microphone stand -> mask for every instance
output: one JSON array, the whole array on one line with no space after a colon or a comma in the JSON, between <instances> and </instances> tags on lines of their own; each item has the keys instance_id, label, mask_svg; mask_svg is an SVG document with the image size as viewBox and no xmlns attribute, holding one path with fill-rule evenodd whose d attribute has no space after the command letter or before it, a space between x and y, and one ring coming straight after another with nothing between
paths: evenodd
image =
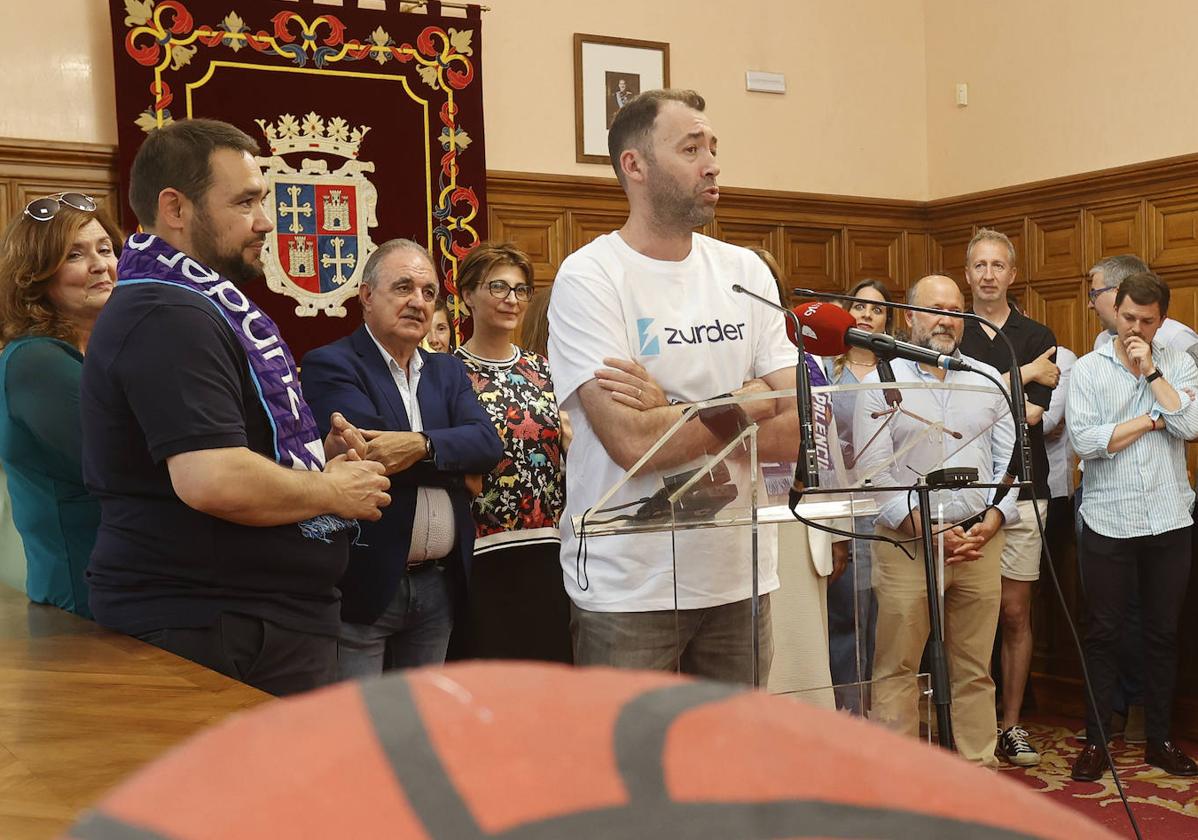
<instances>
[{"instance_id":1,"label":"microphone stand","mask_svg":"<svg viewBox=\"0 0 1198 840\"><path fill-rule=\"evenodd\" d=\"M882 305L890 308L956 317L977 322L993 330L1005 343L1011 360L1010 383L1011 409L1015 426L1016 445L1018 472L1017 481L1013 486L1021 488L1030 485L1032 478L1032 464L1025 404L1025 394L1017 356L1008 336L995 324L972 312L954 312L911 304L860 298L843 294L817 291L804 288L794 288L791 292L797 296L820 300L858 302L870 305Z\"/></svg>"},{"instance_id":2,"label":"microphone stand","mask_svg":"<svg viewBox=\"0 0 1198 840\"><path fill-rule=\"evenodd\" d=\"M967 485L956 482L931 480L922 476L914 489L917 496L921 522L921 539L923 547L930 633L929 648L934 705L936 712L939 745L950 750L955 749L951 713L951 687L944 641L943 623L936 584L936 566L932 557L933 543L930 497L931 491L939 489L958 489ZM1023 386L1015 351L1008 337L995 325L972 312L954 312L904 303L882 302L886 306L904 310L952 316L976 321L989 327L1005 341L1012 361L1010 372L1011 409L1015 426L1016 446L1019 453L1018 464L1021 469L1017 486L1021 487L1031 482L1032 471ZM798 296L825 300L861 302L876 306L879 302L847 295L797 288L792 291ZM996 489L995 502L999 499L1005 489Z\"/></svg>"},{"instance_id":3,"label":"microphone stand","mask_svg":"<svg viewBox=\"0 0 1198 840\"><path fill-rule=\"evenodd\" d=\"M784 313L791 321L794 327L798 349L798 359L796 365L796 396L798 415L800 423L800 442L795 472L789 496L791 509L795 507L807 488L818 486L818 475L812 406L810 374L807 368L801 326L794 312L748 290L739 284L733 284L732 291L746 295ZM752 672L753 684L756 688L759 683L758 667L760 644L758 599L759 595L758 562L754 531L754 549L752 553L751 613L752 627ZM754 475L751 480L757 482Z\"/></svg>"},{"instance_id":4,"label":"microphone stand","mask_svg":"<svg viewBox=\"0 0 1198 840\"><path fill-rule=\"evenodd\" d=\"M800 443L795 475L790 494L790 504L792 508L798 503L807 488L820 485L811 406L812 402L810 376L806 363L806 355L803 341L802 326L794 312L746 289L738 284L732 284L732 291L752 298L784 314L793 324L798 350L798 360L796 364L796 397L800 428Z\"/></svg>"}]
</instances>

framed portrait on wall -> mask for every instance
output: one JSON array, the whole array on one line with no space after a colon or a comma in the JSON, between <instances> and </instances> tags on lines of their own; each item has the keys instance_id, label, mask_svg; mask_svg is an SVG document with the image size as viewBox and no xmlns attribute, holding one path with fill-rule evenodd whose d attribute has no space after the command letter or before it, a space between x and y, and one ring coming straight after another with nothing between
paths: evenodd
<instances>
[{"instance_id":1,"label":"framed portrait on wall","mask_svg":"<svg viewBox=\"0 0 1198 840\"><path fill-rule=\"evenodd\" d=\"M669 43L610 37L576 33L574 39L576 159L580 163L608 164L607 132L617 112L635 95L645 90L669 87Z\"/></svg>"}]
</instances>

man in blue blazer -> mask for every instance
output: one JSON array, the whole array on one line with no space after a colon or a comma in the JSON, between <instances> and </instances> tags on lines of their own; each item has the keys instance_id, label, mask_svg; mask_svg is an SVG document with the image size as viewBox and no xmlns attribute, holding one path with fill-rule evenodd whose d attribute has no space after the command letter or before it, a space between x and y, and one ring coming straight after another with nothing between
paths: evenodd
<instances>
[{"instance_id":1,"label":"man in blue blazer","mask_svg":"<svg viewBox=\"0 0 1198 840\"><path fill-rule=\"evenodd\" d=\"M301 364L302 389L325 434L333 412L339 412L362 431L367 443L366 458L382 462L391 481L391 503L378 522L361 522L361 536L351 548L349 567L339 585L342 592L342 626L338 644L338 672L341 679L380 674L384 669L443 663L453 622L453 605L466 586L475 533L465 475L489 472L503 455L500 438L474 393L463 364L452 355L426 352L417 346L430 328L439 288L432 260L422 245L398 238L381 245L366 262L359 291L364 324L347 337L308 353Z\"/></svg>"}]
</instances>

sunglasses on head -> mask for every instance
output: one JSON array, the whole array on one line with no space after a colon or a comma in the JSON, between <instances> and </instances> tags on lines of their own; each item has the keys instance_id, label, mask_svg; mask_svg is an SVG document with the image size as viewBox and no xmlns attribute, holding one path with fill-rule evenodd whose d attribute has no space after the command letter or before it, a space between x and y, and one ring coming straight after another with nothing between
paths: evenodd
<instances>
[{"instance_id":1,"label":"sunglasses on head","mask_svg":"<svg viewBox=\"0 0 1198 840\"><path fill-rule=\"evenodd\" d=\"M60 207L64 205L85 212L94 212L97 208L96 201L91 197L78 192L64 192L33 200L26 205L24 213L32 219L40 222L49 221L56 215Z\"/></svg>"}]
</instances>

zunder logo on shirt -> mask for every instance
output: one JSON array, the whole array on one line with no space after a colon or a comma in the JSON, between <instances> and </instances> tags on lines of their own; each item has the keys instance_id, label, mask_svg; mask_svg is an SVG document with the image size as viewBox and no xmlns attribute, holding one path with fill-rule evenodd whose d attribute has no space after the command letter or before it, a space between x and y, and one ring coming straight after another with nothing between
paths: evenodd
<instances>
[{"instance_id":1,"label":"zunder logo on shirt","mask_svg":"<svg viewBox=\"0 0 1198 840\"><path fill-rule=\"evenodd\" d=\"M653 324L655 319L651 318L638 318L637 325L639 352L640 356L652 356L660 354L660 346L658 337L649 333L649 329Z\"/></svg>"},{"instance_id":2,"label":"zunder logo on shirt","mask_svg":"<svg viewBox=\"0 0 1198 840\"><path fill-rule=\"evenodd\" d=\"M712 322L680 327L662 326L660 336L657 330L650 330L656 319L650 318L638 318L637 325L639 352L640 356L649 356L660 355L660 338L664 336L666 345L696 345L738 341L744 340L746 323L725 323L718 319Z\"/></svg>"}]
</instances>

